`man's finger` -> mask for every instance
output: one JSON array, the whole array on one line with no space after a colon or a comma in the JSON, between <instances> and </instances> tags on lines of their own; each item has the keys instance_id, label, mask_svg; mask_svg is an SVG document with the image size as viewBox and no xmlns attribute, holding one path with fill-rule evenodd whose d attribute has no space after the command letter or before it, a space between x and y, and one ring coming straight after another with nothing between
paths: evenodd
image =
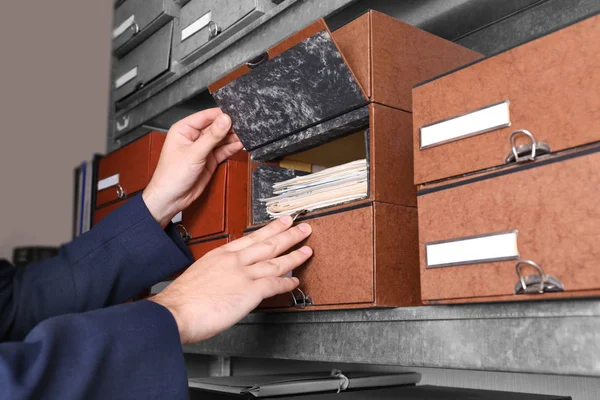
<instances>
[{"instance_id":1,"label":"man's finger","mask_svg":"<svg viewBox=\"0 0 600 400\"><path fill-rule=\"evenodd\" d=\"M235 142L219 147L215 149L214 154L216 160L219 164L235 154L241 150L243 146L240 142Z\"/></svg>"},{"instance_id":2,"label":"man's finger","mask_svg":"<svg viewBox=\"0 0 600 400\"><path fill-rule=\"evenodd\" d=\"M280 277L288 273L308 260L312 255L312 249L307 246L303 246L303 247L290 253L271 260L263 261L251 266L247 267L249 276L253 279L260 279L271 276Z\"/></svg>"},{"instance_id":3,"label":"man's finger","mask_svg":"<svg viewBox=\"0 0 600 400\"><path fill-rule=\"evenodd\" d=\"M228 251L239 251L257 242L267 239L287 230L292 226L293 222L292 218L289 216L284 216L270 223L264 227L249 234L241 238L222 246L222 249Z\"/></svg>"},{"instance_id":4,"label":"man's finger","mask_svg":"<svg viewBox=\"0 0 600 400\"><path fill-rule=\"evenodd\" d=\"M276 295L285 293L293 291L299 284L299 280L294 277L287 277L283 278L279 277L267 277L254 281L254 286L258 292L264 299L272 297Z\"/></svg>"},{"instance_id":5,"label":"man's finger","mask_svg":"<svg viewBox=\"0 0 600 400\"><path fill-rule=\"evenodd\" d=\"M251 265L264 260L268 260L278 256L308 237L312 231L308 224L304 223L291 228L270 238L255 243L238 252L239 259L242 265Z\"/></svg>"},{"instance_id":6,"label":"man's finger","mask_svg":"<svg viewBox=\"0 0 600 400\"><path fill-rule=\"evenodd\" d=\"M230 131L227 135L221 142L217 147L231 143L238 142L240 142L240 140L238 136L234 132Z\"/></svg>"},{"instance_id":7,"label":"man's finger","mask_svg":"<svg viewBox=\"0 0 600 400\"><path fill-rule=\"evenodd\" d=\"M171 127L170 131L176 132L186 137L191 141L196 141L200 136L201 132L215 121L216 118L223 113L220 108L211 108L193 114L177 122Z\"/></svg>"},{"instance_id":8,"label":"man's finger","mask_svg":"<svg viewBox=\"0 0 600 400\"><path fill-rule=\"evenodd\" d=\"M221 114L207 127L203 130L197 140L193 143L192 147L193 157L198 161L205 159L208 155L224 139L231 129L231 118L226 114Z\"/></svg>"}]
</instances>

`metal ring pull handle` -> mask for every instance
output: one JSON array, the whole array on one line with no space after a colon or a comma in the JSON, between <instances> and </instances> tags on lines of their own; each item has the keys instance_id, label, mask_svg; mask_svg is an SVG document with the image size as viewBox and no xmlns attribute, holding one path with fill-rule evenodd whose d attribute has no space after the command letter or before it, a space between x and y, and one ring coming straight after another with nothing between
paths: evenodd
<instances>
[{"instance_id":1,"label":"metal ring pull handle","mask_svg":"<svg viewBox=\"0 0 600 400\"><path fill-rule=\"evenodd\" d=\"M210 21L208 24L209 35L209 39L213 39L220 33L220 29L217 24L213 21Z\"/></svg>"},{"instance_id":2,"label":"metal ring pull handle","mask_svg":"<svg viewBox=\"0 0 600 400\"><path fill-rule=\"evenodd\" d=\"M295 222L297 218L298 218L308 213L308 210L300 210L292 215L292 222Z\"/></svg>"},{"instance_id":3,"label":"metal ring pull handle","mask_svg":"<svg viewBox=\"0 0 600 400\"><path fill-rule=\"evenodd\" d=\"M306 306L306 296L303 291L299 288L297 288L290 292L293 298L293 306L296 307L305 308ZM302 296L302 303L298 303L297 298L296 300L296 295L294 294L294 290L297 290Z\"/></svg>"},{"instance_id":4,"label":"metal ring pull handle","mask_svg":"<svg viewBox=\"0 0 600 400\"><path fill-rule=\"evenodd\" d=\"M337 393L347 390L348 387L350 383L348 377L344 375L342 371L337 369L333 369L330 375L335 378L339 379Z\"/></svg>"},{"instance_id":5,"label":"metal ring pull handle","mask_svg":"<svg viewBox=\"0 0 600 400\"><path fill-rule=\"evenodd\" d=\"M131 116L127 115L122 117L122 122L118 120L116 122L116 128L119 132L125 129L129 126L130 121L130 117Z\"/></svg>"},{"instance_id":6,"label":"metal ring pull handle","mask_svg":"<svg viewBox=\"0 0 600 400\"><path fill-rule=\"evenodd\" d=\"M181 237L184 242L188 242L191 238L191 236L188 231L183 224L179 223L175 225Z\"/></svg>"},{"instance_id":7,"label":"metal ring pull handle","mask_svg":"<svg viewBox=\"0 0 600 400\"><path fill-rule=\"evenodd\" d=\"M297 288L290 292L293 298L293 302L292 306L294 307L305 308L308 306L312 306L314 304L310 295L304 293L300 288ZM302 300L303 301L299 302L294 293L294 291L298 291L301 295L302 296Z\"/></svg>"},{"instance_id":8,"label":"metal ring pull handle","mask_svg":"<svg viewBox=\"0 0 600 400\"><path fill-rule=\"evenodd\" d=\"M528 287L524 277L523 276L521 270L521 266L525 264L532 266L538 271L538 275L540 278L542 283L540 286L539 293L543 293L543 285L545 278L543 271L539 265L533 261L529 260L519 260L516 264L515 268L521 284L523 291L526 291Z\"/></svg>"},{"instance_id":9,"label":"metal ring pull handle","mask_svg":"<svg viewBox=\"0 0 600 400\"><path fill-rule=\"evenodd\" d=\"M120 184L117 184L116 186L117 198L120 199L124 198L126 196L126 192L125 191Z\"/></svg>"},{"instance_id":10,"label":"metal ring pull handle","mask_svg":"<svg viewBox=\"0 0 600 400\"><path fill-rule=\"evenodd\" d=\"M246 61L246 66L251 69L253 69L257 67L268 60L269 56L268 52L265 52L260 55L247 62Z\"/></svg>"},{"instance_id":11,"label":"metal ring pull handle","mask_svg":"<svg viewBox=\"0 0 600 400\"><path fill-rule=\"evenodd\" d=\"M514 289L516 294L541 294L549 292L562 292L564 289L562 282L554 276L545 274L542 268L535 262L531 260L518 260L515 266L519 280ZM537 270L537 275L532 275L524 276L522 272L522 265L527 265L531 266Z\"/></svg>"},{"instance_id":12,"label":"metal ring pull handle","mask_svg":"<svg viewBox=\"0 0 600 400\"><path fill-rule=\"evenodd\" d=\"M140 30L140 28L136 21L134 20L130 26L130 28L132 32L133 36L139 34Z\"/></svg>"},{"instance_id":13,"label":"metal ring pull handle","mask_svg":"<svg viewBox=\"0 0 600 400\"><path fill-rule=\"evenodd\" d=\"M534 136L529 130L522 129L512 132L510 137L511 151L505 158L505 164L514 163L518 163L535 160L536 156L550 153L551 150L549 144L542 142L537 142ZM525 135L529 137L531 143L516 146L515 141L516 137L520 135Z\"/></svg>"}]
</instances>

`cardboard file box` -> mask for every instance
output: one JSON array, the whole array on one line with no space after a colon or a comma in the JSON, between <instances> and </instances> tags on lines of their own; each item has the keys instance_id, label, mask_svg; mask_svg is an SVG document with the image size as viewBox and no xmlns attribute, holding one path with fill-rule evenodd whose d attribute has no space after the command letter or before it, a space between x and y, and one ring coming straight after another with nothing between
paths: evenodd
<instances>
[{"instance_id":1,"label":"cardboard file box","mask_svg":"<svg viewBox=\"0 0 600 400\"><path fill-rule=\"evenodd\" d=\"M180 221L176 223L183 239L187 242L195 259L199 259L209 251L219 246L242 236L246 225L248 207L247 202L248 197L247 193L248 157L247 153L242 151L219 165L210 182L202 194L192 205L182 212Z\"/></svg>"},{"instance_id":2,"label":"cardboard file box","mask_svg":"<svg viewBox=\"0 0 600 400\"><path fill-rule=\"evenodd\" d=\"M364 158L368 163L368 194L363 199L311 212L297 219L311 223L313 233L306 243L314 249L314 257L293 272L301 281L300 290L267 300L259 307L264 310L324 309L415 305L420 303L418 267L416 195L412 180L411 86L419 81L477 59L480 55L377 12L368 12L335 32L331 33L322 19L316 22L209 86L210 90L219 106L232 117L233 127L251 157L248 179L248 225L246 233L259 228L269 221L259 198L268 197L273 183L287 179L300 173L293 164L317 165L329 167Z\"/></svg>"},{"instance_id":3,"label":"cardboard file box","mask_svg":"<svg viewBox=\"0 0 600 400\"><path fill-rule=\"evenodd\" d=\"M97 209L112 202L133 196L143 190L149 182L157 165L162 147L166 137L164 133L152 132L126 146L107 155L99 161L96 204Z\"/></svg>"},{"instance_id":4,"label":"cardboard file box","mask_svg":"<svg viewBox=\"0 0 600 400\"><path fill-rule=\"evenodd\" d=\"M173 219L183 240L187 242L195 259L199 258L210 250L229 241L242 236L247 220L247 194L248 156L246 152L240 152L219 165L201 196ZM140 193L148 184L157 166L166 135L158 132L152 132L126 146L107 155L99 163L96 209L94 219L96 223L120 206L133 196Z\"/></svg>"},{"instance_id":5,"label":"cardboard file box","mask_svg":"<svg viewBox=\"0 0 600 400\"><path fill-rule=\"evenodd\" d=\"M596 16L417 87L414 92L415 181L418 185L419 235L422 298L427 304L530 300L600 295L600 276L597 267L600 256L600 210L598 206L600 153L600 77L598 68L600 56L587 45L600 35L600 17ZM471 112L456 119L445 119L468 110Z\"/></svg>"},{"instance_id":6,"label":"cardboard file box","mask_svg":"<svg viewBox=\"0 0 600 400\"><path fill-rule=\"evenodd\" d=\"M600 34L600 16L595 16L530 42L417 86L413 90L415 185L423 184L504 165L506 157L512 153L510 135L516 130L525 129L535 136L536 141L548 144L553 153L598 141L600 114L600 55L591 44ZM515 138L517 147L530 141L524 134Z\"/></svg>"}]
</instances>

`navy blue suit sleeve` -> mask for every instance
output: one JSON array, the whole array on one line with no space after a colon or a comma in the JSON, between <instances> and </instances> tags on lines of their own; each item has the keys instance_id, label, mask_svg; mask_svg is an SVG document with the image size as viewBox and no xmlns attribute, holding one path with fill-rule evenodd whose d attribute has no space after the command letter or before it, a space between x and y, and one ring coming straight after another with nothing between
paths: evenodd
<instances>
[{"instance_id":1,"label":"navy blue suit sleeve","mask_svg":"<svg viewBox=\"0 0 600 400\"><path fill-rule=\"evenodd\" d=\"M9 340L15 341L22 340L34 326L48 318L64 314L89 311L124 302L160 281L191 264L193 260L185 245L172 225L163 230L153 218L139 194L109 215L88 232L62 247L57 257L20 268L0 265L0 341Z\"/></svg>"},{"instance_id":2,"label":"navy blue suit sleeve","mask_svg":"<svg viewBox=\"0 0 600 400\"><path fill-rule=\"evenodd\" d=\"M0 398L13 400L34 399L185 399L189 396L184 362L176 324L171 314L166 308L147 300L79 314L70 314L48 319L36 326L21 343L0 343Z\"/></svg>"}]
</instances>

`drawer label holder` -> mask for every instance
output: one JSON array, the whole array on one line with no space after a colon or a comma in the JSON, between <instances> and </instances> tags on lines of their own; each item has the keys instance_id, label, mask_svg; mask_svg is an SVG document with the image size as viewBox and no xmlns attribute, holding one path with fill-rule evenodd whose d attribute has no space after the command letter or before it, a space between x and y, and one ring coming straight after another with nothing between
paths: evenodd
<instances>
[{"instance_id":1,"label":"drawer label holder","mask_svg":"<svg viewBox=\"0 0 600 400\"><path fill-rule=\"evenodd\" d=\"M209 11L203 15L191 24L183 29L182 28L181 35L181 41L184 41L196 33L209 25L212 20L212 13Z\"/></svg>"},{"instance_id":2,"label":"drawer label holder","mask_svg":"<svg viewBox=\"0 0 600 400\"><path fill-rule=\"evenodd\" d=\"M514 230L466 237L427 243L425 244L426 264L426 269L465 265L508 260L518 260L520 256L517 245L518 230Z\"/></svg>"},{"instance_id":3,"label":"drawer label holder","mask_svg":"<svg viewBox=\"0 0 600 400\"><path fill-rule=\"evenodd\" d=\"M486 106L471 112L432 123L421 127L419 131L420 143L420 150L422 150L495 130L506 127L511 126L509 106L510 101L506 100L501 102Z\"/></svg>"},{"instance_id":4,"label":"drawer label holder","mask_svg":"<svg viewBox=\"0 0 600 400\"><path fill-rule=\"evenodd\" d=\"M134 34L138 32L139 32L139 28L135 22L135 15L131 15L116 28L113 31L113 40L117 38L127 31L129 28L134 27Z\"/></svg>"},{"instance_id":5,"label":"drawer label holder","mask_svg":"<svg viewBox=\"0 0 600 400\"><path fill-rule=\"evenodd\" d=\"M97 190L99 191L115 186L119 185L119 175L118 173L103 179L99 180L97 186Z\"/></svg>"},{"instance_id":6,"label":"drawer label holder","mask_svg":"<svg viewBox=\"0 0 600 400\"><path fill-rule=\"evenodd\" d=\"M136 77L137 77L138 73L138 67L136 66L116 79L115 84L115 89L118 89Z\"/></svg>"}]
</instances>

